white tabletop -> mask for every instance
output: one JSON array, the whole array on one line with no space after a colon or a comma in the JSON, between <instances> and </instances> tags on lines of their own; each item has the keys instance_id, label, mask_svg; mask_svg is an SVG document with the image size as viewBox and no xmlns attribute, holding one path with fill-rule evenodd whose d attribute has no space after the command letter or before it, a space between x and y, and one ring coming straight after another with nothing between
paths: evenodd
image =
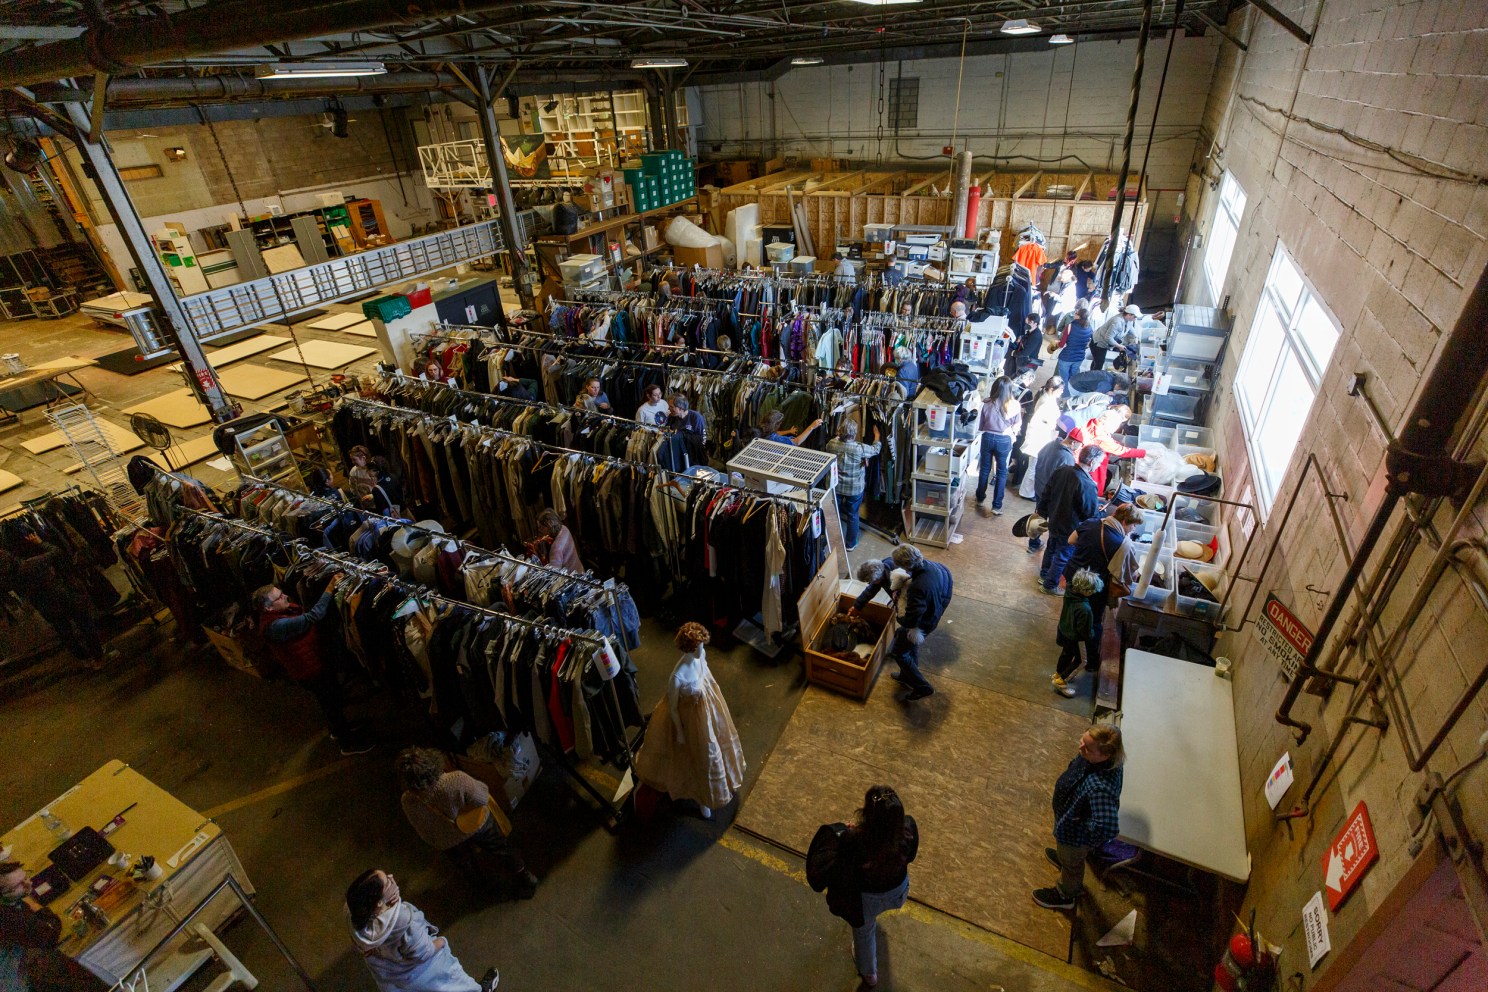
<instances>
[{"instance_id":1,"label":"white tabletop","mask_svg":"<svg viewBox=\"0 0 1488 992\"><path fill-rule=\"evenodd\" d=\"M1119 818L1121 838L1135 845L1196 868L1242 883L1250 876L1250 859L1246 845L1231 681L1216 676L1210 667L1137 650L1128 650L1123 667L1121 728L1126 759Z\"/></svg>"}]
</instances>

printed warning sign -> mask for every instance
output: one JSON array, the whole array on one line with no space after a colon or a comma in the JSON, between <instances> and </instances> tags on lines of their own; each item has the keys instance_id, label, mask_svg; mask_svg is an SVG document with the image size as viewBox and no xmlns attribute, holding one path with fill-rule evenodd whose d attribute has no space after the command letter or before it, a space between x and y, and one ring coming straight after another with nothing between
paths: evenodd
<instances>
[{"instance_id":1,"label":"printed warning sign","mask_svg":"<svg viewBox=\"0 0 1488 992\"><path fill-rule=\"evenodd\" d=\"M1313 643L1314 634L1293 615L1273 594L1269 594L1262 611L1256 622L1256 636L1261 643L1281 664L1284 677L1289 681L1295 677Z\"/></svg>"},{"instance_id":2,"label":"printed warning sign","mask_svg":"<svg viewBox=\"0 0 1488 992\"><path fill-rule=\"evenodd\" d=\"M1330 911L1335 912L1343 904L1371 865L1377 860L1379 853L1365 803L1361 801L1347 819L1343 828L1323 855L1322 867Z\"/></svg>"}]
</instances>

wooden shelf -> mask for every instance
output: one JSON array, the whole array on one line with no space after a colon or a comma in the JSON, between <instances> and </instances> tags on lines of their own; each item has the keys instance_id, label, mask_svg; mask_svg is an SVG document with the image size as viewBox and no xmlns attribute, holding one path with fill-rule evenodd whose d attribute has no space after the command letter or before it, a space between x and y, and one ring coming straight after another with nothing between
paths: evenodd
<instances>
[{"instance_id":1,"label":"wooden shelf","mask_svg":"<svg viewBox=\"0 0 1488 992\"><path fill-rule=\"evenodd\" d=\"M649 218L669 212L696 206L696 196L646 212L625 214L611 219L586 226L569 235L553 235L552 240L563 240L570 244L601 233L623 227L629 224L641 222Z\"/></svg>"}]
</instances>

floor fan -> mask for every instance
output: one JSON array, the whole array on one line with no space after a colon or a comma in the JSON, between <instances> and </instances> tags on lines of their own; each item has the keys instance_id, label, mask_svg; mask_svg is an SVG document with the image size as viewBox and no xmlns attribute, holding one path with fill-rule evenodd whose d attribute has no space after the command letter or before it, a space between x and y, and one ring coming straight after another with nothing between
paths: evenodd
<instances>
[{"instance_id":1,"label":"floor fan","mask_svg":"<svg viewBox=\"0 0 1488 992\"><path fill-rule=\"evenodd\" d=\"M146 444L160 453L166 462L167 469L174 472L174 466L168 453L174 442L170 430L154 416L144 413L136 413L131 416L130 424L132 432Z\"/></svg>"}]
</instances>

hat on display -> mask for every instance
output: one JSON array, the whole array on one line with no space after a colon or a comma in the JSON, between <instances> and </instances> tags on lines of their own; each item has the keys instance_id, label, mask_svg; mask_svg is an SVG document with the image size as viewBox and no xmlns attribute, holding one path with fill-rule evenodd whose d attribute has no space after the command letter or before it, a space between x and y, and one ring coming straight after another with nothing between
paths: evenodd
<instances>
[{"instance_id":1,"label":"hat on display","mask_svg":"<svg viewBox=\"0 0 1488 992\"><path fill-rule=\"evenodd\" d=\"M1134 502L1138 506L1146 510L1159 511L1165 510L1165 502L1160 494L1144 493L1137 496Z\"/></svg>"},{"instance_id":2,"label":"hat on display","mask_svg":"<svg viewBox=\"0 0 1488 992\"><path fill-rule=\"evenodd\" d=\"M1141 309L1135 304L1128 304L1123 308L1122 313L1130 316L1141 317L1142 313Z\"/></svg>"},{"instance_id":3,"label":"hat on display","mask_svg":"<svg viewBox=\"0 0 1488 992\"><path fill-rule=\"evenodd\" d=\"M1221 477L1215 474L1207 472L1201 472L1177 482L1177 489L1184 493L1198 495L1215 495L1220 491L1222 483Z\"/></svg>"},{"instance_id":4,"label":"hat on display","mask_svg":"<svg viewBox=\"0 0 1488 992\"><path fill-rule=\"evenodd\" d=\"M429 540L432 534L445 534L447 530L436 520L424 520L411 525L405 525L398 528L391 541L391 553L396 556L401 555L410 555Z\"/></svg>"}]
</instances>

